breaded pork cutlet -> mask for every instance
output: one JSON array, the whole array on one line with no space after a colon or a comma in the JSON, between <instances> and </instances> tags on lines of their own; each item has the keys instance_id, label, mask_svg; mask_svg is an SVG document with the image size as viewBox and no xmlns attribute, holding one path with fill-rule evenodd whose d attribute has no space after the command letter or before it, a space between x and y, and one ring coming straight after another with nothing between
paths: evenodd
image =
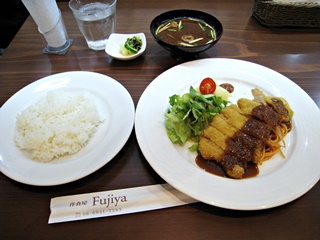
<instances>
[{"instance_id":1,"label":"breaded pork cutlet","mask_svg":"<svg viewBox=\"0 0 320 240\"><path fill-rule=\"evenodd\" d=\"M237 104L232 104L222 109L220 113L215 115L207 128L203 130L200 136L199 147L199 152L204 159L217 161L224 169L227 175L233 178L242 178L246 171L248 162L252 162L260 165L264 160L268 159L281 149L282 145L278 144L291 129L291 119L293 112L287 102L281 98L273 98L267 97L258 89L253 89L255 100L251 100L242 98L237 101Z\"/></svg>"},{"instance_id":2,"label":"breaded pork cutlet","mask_svg":"<svg viewBox=\"0 0 320 240\"><path fill-rule=\"evenodd\" d=\"M239 130L233 126L228 124L221 114L219 114L215 116L210 124L210 126L215 127L227 137L232 139L234 142L238 142L242 145L247 148L254 149L252 154L253 162L259 164L257 163L261 163L261 154L264 149L264 146L263 141L245 133Z\"/></svg>"},{"instance_id":3,"label":"breaded pork cutlet","mask_svg":"<svg viewBox=\"0 0 320 240\"><path fill-rule=\"evenodd\" d=\"M244 113L238 106L233 104L223 109L220 114L215 115L211 123L201 134L199 144L199 151L203 158L209 160L215 160L221 164L228 176L239 179L242 178L247 167L247 163L251 161L255 163L259 163L262 161L261 156L264 149L264 142L266 142L272 129L265 123L254 118L249 115Z\"/></svg>"}]
</instances>

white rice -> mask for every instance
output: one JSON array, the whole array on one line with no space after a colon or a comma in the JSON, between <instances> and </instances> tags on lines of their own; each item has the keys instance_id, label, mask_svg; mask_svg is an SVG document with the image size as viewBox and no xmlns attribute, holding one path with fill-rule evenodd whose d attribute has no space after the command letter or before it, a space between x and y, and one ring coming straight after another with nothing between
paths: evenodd
<instances>
[{"instance_id":1,"label":"white rice","mask_svg":"<svg viewBox=\"0 0 320 240\"><path fill-rule=\"evenodd\" d=\"M32 159L43 162L47 162L65 155L76 153L85 146L96 131L99 124L103 121L100 117L95 102L94 95L86 91L76 92L52 91L33 105L30 106L17 115L15 134L14 136L16 145L22 150L27 152Z\"/></svg>"}]
</instances>

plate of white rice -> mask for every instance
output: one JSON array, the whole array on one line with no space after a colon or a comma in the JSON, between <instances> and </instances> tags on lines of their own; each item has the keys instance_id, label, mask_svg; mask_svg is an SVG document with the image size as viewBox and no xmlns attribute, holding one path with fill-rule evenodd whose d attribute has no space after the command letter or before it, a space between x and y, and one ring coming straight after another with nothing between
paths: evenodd
<instances>
[{"instance_id":1,"label":"plate of white rice","mask_svg":"<svg viewBox=\"0 0 320 240\"><path fill-rule=\"evenodd\" d=\"M0 116L0 130L2 137L0 141L0 171L10 178L19 182L31 185L42 186L58 185L74 181L93 173L114 158L126 143L133 129L135 111L132 97L123 85L108 76L93 72L76 71L56 74L38 80L26 86L15 94L1 107Z\"/></svg>"}]
</instances>

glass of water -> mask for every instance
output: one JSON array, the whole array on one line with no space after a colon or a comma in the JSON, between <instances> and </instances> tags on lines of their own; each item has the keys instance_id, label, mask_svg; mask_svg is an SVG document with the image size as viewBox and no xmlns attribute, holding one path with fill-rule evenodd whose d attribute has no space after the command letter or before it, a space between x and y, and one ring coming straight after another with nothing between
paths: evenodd
<instances>
[{"instance_id":1,"label":"glass of water","mask_svg":"<svg viewBox=\"0 0 320 240\"><path fill-rule=\"evenodd\" d=\"M106 44L110 35L114 30L116 22L116 4L117 0L69 0L69 6L72 11L77 22L80 30L86 40L89 48L95 50L101 50L105 49Z\"/></svg>"}]
</instances>

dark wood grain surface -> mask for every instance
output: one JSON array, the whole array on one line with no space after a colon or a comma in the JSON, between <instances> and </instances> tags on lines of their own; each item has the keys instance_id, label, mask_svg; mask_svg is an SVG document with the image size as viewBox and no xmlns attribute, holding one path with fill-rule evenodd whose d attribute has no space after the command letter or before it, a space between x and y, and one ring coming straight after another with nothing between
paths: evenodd
<instances>
[{"instance_id":1,"label":"dark wood grain surface","mask_svg":"<svg viewBox=\"0 0 320 240\"><path fill-rule=\"evenodd\" d=\"M199 56L199 58L232 58L245 60L257 63L280 72L304 89L319 107L320 103L320 29L296 28L266 28L251 17L253 1L222 0L206 1L191 0L181 1L167 1L119 0L117 6L117 17L116 32L122 33L145 32L147 39L147 49L143 56L133 61L125 62L112 59L103 51L95 51L89 50L66 3L59 3L69 36L75 41L66 55L42 55L43 44L32 17L28 18L0 60L0 107L17 91L36 80L55 73L78 70L98 72L109 76L121 82L130 93L136 106L143 91L156 76L183 61L172 58L168 52L155 43L149 31L149 24L156 15L171 9L187 8L200 10L213 14L222 22L224 29L223 36L217 45ZM50 212L49 206L51 198L61 196L157 184L164 182L150 166L140 150L133 130L127 143L114 159L93 174L74 182L58 186L42 187L23 185L0 173L0 239L317 239L320 235L320 187L319 183L303 196L290 203L272 209L257 211L237 211L224 209L200 203L167 209L81 221L49 225L48 220ZM0 133L0 138L7 137Z\"/></svg>"}]
</instances>

